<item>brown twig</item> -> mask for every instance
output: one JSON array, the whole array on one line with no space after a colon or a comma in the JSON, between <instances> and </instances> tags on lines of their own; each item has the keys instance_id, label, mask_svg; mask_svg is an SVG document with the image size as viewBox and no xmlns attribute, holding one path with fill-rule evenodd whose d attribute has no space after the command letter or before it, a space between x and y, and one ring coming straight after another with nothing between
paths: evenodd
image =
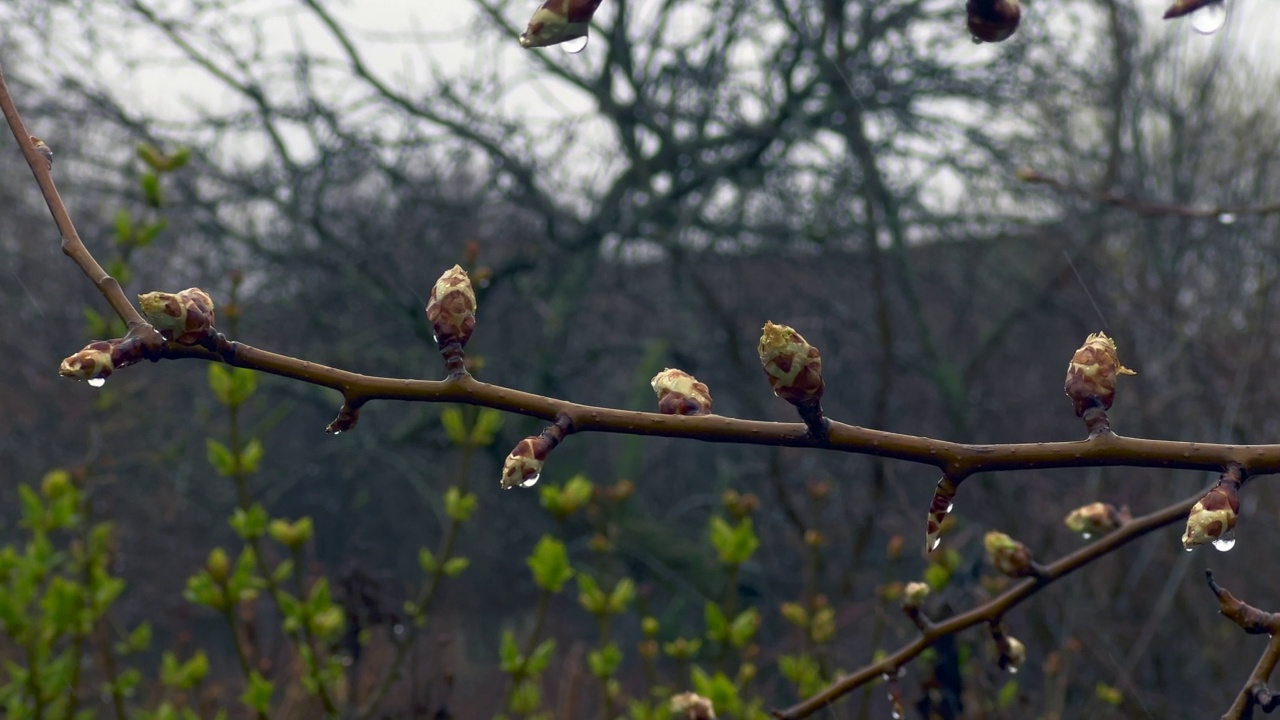
<instances>
[{"instance_id":1,"label":"brown twig","mask_svg":"<svg viewBox=\"0 0 1280 720\"><path fill-rule=\"evenodd\" d=\"M1274 634L1252 672L1227 712L1221 716L1221 720L1250 720L1253 716L1253 710L1258 704L1267 705L1271 703L1271 697L1265 685L1280 658L1280 634Z\"/></svg>"},{"instance_id":2,"label":"brown twig","mask_svg":"<svg viewBox=\"0 0 1280 720\"><path fill-rule=\"evenodd\" d=\"M1183 520L1191 506L1200 498L1198 494L1124 524L1113 532L1043 568L1043 576L1026 579L990 600L965 612L934 624L913 641L880 661L869 664L839 679L826 689L788 709L774 711L774 716L780 720L796 720L807 717L825 708L846 694L887 674L891 676L900 668L943 638L979 624L997 621L1011 609L1052 583L1090 563L1151 532Z\"/></svg>"},{"instance_id":3,"label":"brown twig","mask_svg":"<svg viewBox=\"0 0 1280 720\"><path fill-rule=\"evenodd\" d=\"M1079 197L1089 201L1121 208L1146 216L1167 216L1189 218L1213 218L1225 222L1244 216L1265 216L1280 213L1280 202L1245 206L1227 205L1200 207L1157 202L1122 196L1113 192L1088 190L1042 174L1034 170L1024 168L1018 172L1019 179L1028 183L1045 185L1059 192Z\"/></svg>"},{"instance_id":4,"label":"brown twig","mask_svg":"<svg viewBox=\"0 0 1280 720\"><path fill-rule=\"evenodd\" d=\"M61 235L62 251L74 261L105 297L112 308L132 331L136 331L148 339L148 346L156 347L165 341L148 325L125 295L118 281L109 275L98 263L82 242L52 178L51 154L44 143L29 135L9 92L2 70L0 70L0 107L20 149L30 168Z\"/></svg>"}]
</instances>

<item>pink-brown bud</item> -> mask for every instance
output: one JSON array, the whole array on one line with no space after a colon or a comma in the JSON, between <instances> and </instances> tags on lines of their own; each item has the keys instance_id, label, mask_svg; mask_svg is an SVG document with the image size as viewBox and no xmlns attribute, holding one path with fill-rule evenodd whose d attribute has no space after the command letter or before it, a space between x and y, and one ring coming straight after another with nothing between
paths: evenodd
<instances>
[{"instance_id":1,"label":"pink-brown bud","mask_svg":"<svg viewBox=\"0 0 1280 720\"><path fill-rule=\"evenodd\" d=\"M759 357L775 395L795 405L820 400L824 391L821 356L818 349L808 344L800 334L790 327L766 322L758 347Z\"/></svg>"},{"instance_id":2,"label":"pink-brown bud","mask_svg":"<svg viewBox=\"0 0 1280 720\"><path fill-rule=\"evenodd\" d=\"M919 609L924 601L931 592L931 588L927 583L919 582L910 582L904 587L902 604L904 609L910 610Z\"/></svg>"},{"instance_id":3,"label":"pink-brown bud","mask_svg":"<svg viewBox=\"0 0 1280 720\"><path fill-rule=\"evenodd\" d=\"M666 368L651 380L651 385L658 397L659 412L663 414L686 415L703 415L711 413L712 401L708 387L689 374L679 369Z\"/></svg>"},{"instance_id":4,"label":"pink-brown bud","mask_svg":"<svg viewBox=\"0 0 1280 720\"><path fill-rule=\"evenodd\" d=\"M1112 505L1100 502L1095 502L1072 510L1064 520L1065 525L1074 532L1083 535L1087 538L1107 533L1115 529L1130 519L1127 508L1123 510L1118 510Z\"/></svg>"},{"instance_id":5,"label":"pink-brown bud","mask_svg":"<svg viewBox=\"0 0 1280 720\"><path fill-rule=\"evenodd\" d=\"M178 293L156 292L145 293L138 296L141 311L146 320L168 340L188 345L195 344L212 332L215 321L215 308L211 297L200 288L189 288Z\"/></svg>"},{"instance_id":6,"label":"pink-brown bud","mask_svg":"<svg viewBox=\"0 0 1280 720\"><path fill-rule=\"evenodd\" d=\"M691 692L685 692L672 697L669 705L674 720L716 720L713 702L709 699Z\"/></svg>"},{"instance_id":7,"label":"pink-brown bud","mask_svg":"<svg viewBox=\"0 0 1280 720\"><path fill-rule=\"evenodd\" d=\"M92 342L77 353L63 360L59 370L61 376L78 380L104 380L111 375L116 368L115 359L116 351L121 341L117 340Z\"/></svg>"},{"instance_id":8,"label":"pink-brown bud","mask_svg":"<svg viewBox=\"0 0 1280 720\"><path fill-rule=\"evenodd\" d=\"M548 451L541 436L530 436L520 441L505 459L500 483L503 489L510 489L514 487L530 487L537 483Z\"/></svg>"},{"instance_id":9,"label":"pink-brown bud","mask_svg":"<svg viewBox=\"0 0 1280 720\"><path fill-rule=\"evenodd\" d=\"M969 0L966 4L968 28L975 42L1001 42L1012 36L1019 26L1021 13L1018 0Z\"/></svg>"},{"instance_id":10,"label":"pink-brown bud","mask_svg":"<svg viewBox=\"0 0 1280 720\"><path fill-rule=\"evenodd\" d=\"M1026 546L1003 533L996 531L992 531L987 533L984 539L984 545L989 560L996 569L1003 574L1010 577L1023 577L1030 576L1035 574L1031 552Z\"/></svg>"},{"instance_id":11,"label":"pink-brown bud","mask_svg":"<svg viewBox=\"0 0 1280 720\"><path fill-rule=\"evenodd\" d=\"M546 0L534 13L519 40L521 46L526 49L544 47L588 36L590 20L602 0Z\"/></svg>"},{"instance_id":12,"label":"pink-brown bud","mask_svg":"<svg viewBox=\"0 0 1280 720\"><path fill-rule=\"evenodd\" d=\"M476 324L475 314L477 307L477 301L469 278L465 270L459 265L455 265L438 279L431 291L426 309L427 318L432 325L434 335L438 345L443 348L447 343L455 342L461 347L466 345Z\"/></svg>"},{"instance_id":13,"label":"pink-brown bud","mask_svg":"<svg viewBox=\"0 0 1280 720\"><path fill-rule=\"evenodd\" d=\"M1185 548L1189 550L1198 545L1216 541L1226 541L1227 536L1235 527L1240 507L1236 484L1220 483L1206 493L1191 509L1182 541Z\"/></svg>"},{"instance_id":14,"label":"pink-brown bud","mask_svg":"<svg viewBox=\"0 0 1280 720\"><path fill-rule=\"evenodd\" d=\"M1104 333L1100 332L1088 336L1085 343L1075 353L1070 361L1063 391L1072 399L1077 416L1082 417L1089 408L1099 403L1104 409L1110 409L1113 403L1118 376L1137 374L1132 370L1125 367L1118 361L1116 343Z\"/></svg>"}]
</instances>

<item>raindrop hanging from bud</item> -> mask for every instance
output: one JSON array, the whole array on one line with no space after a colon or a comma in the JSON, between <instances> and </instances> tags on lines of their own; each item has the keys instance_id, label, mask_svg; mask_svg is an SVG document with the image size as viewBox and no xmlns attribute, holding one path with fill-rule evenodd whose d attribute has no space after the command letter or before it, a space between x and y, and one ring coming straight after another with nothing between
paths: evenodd
<instances>
[{"instance_id":1,"label":"raindrop hanging from bud","mask_svg":"<svg viewBox=\"0 0 1280 720\"><path fill-rule=\"evenodd\" d=\"M562 42L559 46L562 51L568 54L576 54L580 53L587 47L589 40L588 34L583 36Z\"/></svg>"},{"instance_id":2,"label":"raindrop hanging from bud","mask_svg":"<svg viewBox=\"0 0 1280 720\"><path fill-rule=\"evenodd\" d=\"M1221 537L1212 541L1213 548L1221 552L1227 552L1234 548L1236 544L1236 539L1234 531L1230 531Z\"/></svg>"},{"instance_id":3,"label":"raindrop hanging from bud","mask_svg":"<svg viewBox=\"0 0 1280 720\"><path fill-rule=\"evenodd\" d=\"M1225 24L1227 17L1227 10L1224 1L1210 3L1191 14L1191 26L1197 32L1204 35L1212 35L1218 32Z\"/></svg>"},{"instance_id":4,"label":"raindrop hanging from bud","mask_svg":"<svg viewBox=\"0 0 1280 720\"><path fill-rule=\"evenodd\" d=\"M100 377L88 379L86 383L92 387L99 388L104 386L107 379Z\"/></svg>"},{"instance_id":5,"label":"raindrop hanging from bud","mask_svg":"<svg viewBox=\"0 0 1280 720\"><path fill-rule=\"evenodd\" d=\"M524 488L528 488L536 485L540 478L540 473L536 473L519 482L519 487Z\"/></svg>"},{"instance_id":6,"label":"raindrop hanging from bud","mask_svg":"<svg viewBox=\"0 0 1280 720\"><path fill-rule=\"evenodd\" d=\"M1218 222L1223 225L1233 225L1237 220L1237 215L1229 212L1220 213L1217 218Z\"/></svg>"}]
</instances>

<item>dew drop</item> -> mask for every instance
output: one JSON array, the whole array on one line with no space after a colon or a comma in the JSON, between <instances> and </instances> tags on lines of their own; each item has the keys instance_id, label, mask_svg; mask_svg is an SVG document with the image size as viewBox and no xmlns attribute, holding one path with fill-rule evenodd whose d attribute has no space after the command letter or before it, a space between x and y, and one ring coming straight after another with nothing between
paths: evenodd
<instances>
[{"instance_id":1,"label":"dew drop","mask_svg":"<svg viewBox=\"0 0 1280 720\"><path fill-rule=\"evenodd\" d=\"M949 503L944 512L945 513L947 514L951 513L954 509L954 502L950 502L952 503Z\"/></svg>"},{"instance_id":2,"label":"dew drop","mask_svg":"<svg viewBox=\"0 0 1280 720\"><path fill-rule=\"evenodd\" d=\"M1011 674L1017 674L1019 669L1016 665L1011 664L1007 667L1007 671Z\"/></svg>"},{"instance_id":3,"label":"dew drop","mask_svg":"<svg viewBox=\"0 0 1280 720\"><path fill-rule=\"evenodd\" d=\"M1092 537L1092 533L1087 532L1083 532L1082 534L1082 538L1087 541L1091 539Z\"/></svg>"},{"instance_id":4,"label":"dew drop","mask_svg":"<svg viewBox=\"0 0 1280 720\"><path fill-rule=\"evenodd\" d=\"M902 720L903 716L896 708L891 711L891 718L894 720Z\"/></svg>"},{"instance_id":5,"label":"dew drop","mask_svg":"<svg viewBox=\"0 0 1280 720\"><path fill-rule=\"evenodd\" d=\"M1225 24L1227 17L1227 12L1224 0L1220 0L1207 5L1193 13L1190 20L1192 28L1197 32L1204 35L1212 35L1219 31Z\"/></svg>"},{"instance_id":6,"label":"dew drop","mask_svg":"<svg viewBox=\"0 0 1280 720\"><path fill-rule=\"evenodd\" d=\"M1194 550L1194 546L1192 546L1188 547L1184 546L1184 550L1189 553L1193 551Z\"/></svg>"},{"instance_id":7,"label":"dew drop","mask_svg":"<svg viewBox=\"0 0 1280 720\"><path fill-rule=\"evenodd\" d=\"M1223 552L1228 552L1235 546L1236 542L1234 531L1231 531L1221 537L1216 539L1212 543L1216 550Z\"/></svg>"},{"instance_id":8,"label":"dew drop","mask_svg":"<svg viewBox=\"0 0 1280 720\"><path fill-rule=\"evenodd\" d=\"M584 34L580 37L565 41L559 45L560 49L566 53L571 54L577 54L583 51L587 45L590 37Z\"/></svg>"},{"instance_id":9,"label":"dew drop","mask_svg":"<svg viewBox=\"0 0 1280 720\"><path fill-rule=\"evenodd\" d=\"M343 430L336 429L331 432L332 435L336 436L342 434Z\"/></svg>"},{"instance_id":10,"label":"dew drop","mask_svg":"<svg viewBox=\"0 0 1280 720\"><path fill-rule=\"evenodd\" d=\"M978 45L985 43L979 36L974 35L970 38L973 44Z\"/></svg>"},{"instance_id":11,"label":"dew drop","mask_svg":"<svg viewBox=\"0 0 1280 720\"><path fill-rule=\"evenodd\" d=\"M882 681L886 682L886 683L890 682L893 678L891 674L886 672L882 674ZM892 696L889 697L892 699Z\"/></svg>"},{"instance_id":12,"label":"dew drop","mask_svg":"<svg viewBox=\"0 0 1280 720\"><path fill-rule=\"evenodd\" d=\"M92 378L86 381L91 387L100 388L104 386L106 382L106 378L102 378Z\"/></svg>"},{"instance_id":13,"label":"dew drop","mask_svg":"<svg viewBox=\"0 0 1280 720\"><path fill-rule=\"evenodd\" d=\"M931 552L936 549L940 545L941 537L934 537L931 542L929 546L929 551Z\"/></svg>"},{"instance_id":14,"label":"dew drop","mask_svg":"<svg viewBox=\"0 0 1280 720\"><path fill-rule=\"evenodd\" d=\"M1220 224L1225 225L1233 225L1238 219L1236 214L1228 212L1225 212L1218 215L1217 219Z\"/></svg>"},{"instance_id":15,"label":"dew drop","mask_svg":"<svg viewBox=\"0 0 1280 720\"><path fill-rule=\"evenodd\" d=\"M534 486L540 478L540 473L536 473L522 480L519 486L523 488L526 488Z\"/></svg>"},{"instance_id":16,"label":"dew drop","mask_svg":"<svg viewBox=\"0 0 1280 720\"><path fill-rule=\"evenodd\" d=\"M393 627L393 633L397 636L402 636L405 632L405 625L397 623Z\"/></svg>"}]
</instances>

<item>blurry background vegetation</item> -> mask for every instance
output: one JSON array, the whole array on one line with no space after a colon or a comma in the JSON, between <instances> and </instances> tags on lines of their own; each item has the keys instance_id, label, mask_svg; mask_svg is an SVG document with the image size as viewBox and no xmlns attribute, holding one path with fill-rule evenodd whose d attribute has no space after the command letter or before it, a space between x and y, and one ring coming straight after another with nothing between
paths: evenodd
<instances>
[{"instance_id":1,"label":"blurry background vegetation","mask_svg":"<svg viewBox=\"0 0 1280 720\"><path fill-rule=\"evenodd\" d=\"M1192 206L1245 205L1280 200L1277 67L1260 65L1231 40L1263 3L1235 0L1226 31L1204 38L1183 25L1156 25L1145 2L1089 0L1034 3L1015 38L999 46L970 45L959 0L605 1L590 46L580 55L510 50L534 3L475 0L419 12L417 27L373 2L0 2L0 59L31 130L53 146L60 187L90 249L110 258L121 211L140 224L157 214L139 191L138 143L192 150L190 166L163 178L166 231L129 257L129 292L202 286L222 305L240 276L236 340L361 373L435 379L442 372L421 307L438 273L460 261L479 279L479 326L469 349L482 380L595 405L652 409L648 378L673 365L709 384L719 414L793 421L791 408L771 397L753 353L764 320L792 324L824 352L827 415L846 422L967 442L1075 440L1082 432L1060 390L1064 364L1086 333L1105 328L1139 376L1122 388L1113 422L1121 434L1230 443L1273 443L1280 434L1278 217L1150 218L1018 182L1025 166L1083 188ZM706 532L726 490L757 495L760 549L735 577L739 605L760 607L761 697L781 705L797 696L771 667L797 643L777 607L813 591L835 607L834 667L853 668L914 634L884 588L925 574L920 532L936 476L918 467L864 457L602 435L571 438L548 463L544 483L583 473L602 487L630 479L636 491L601 524L576 515L559 530L531 491L498 492L501 457L537 424L511 416L465 468L480 505L457 541L470 566L437 600L411 684L397 685L388 713L429 717L444 703L459 718L496 712L502 630L527 631L538 590L523 560L543 533L560 531L575 562L602 563L634 579L667 638L702 633L703 606L726 581ZM208 465L205 438L224 434L227 420L199 364L165 363L122 371L102 391L58 379L55 366L89 338L84 307L105 308L58 248L56 233L16 151L0 154L4 380L0 424L1 507L15 507L16 485L91 459L93 515L116 523L112 567L128 584L115 610L122 627L152 621L155 651L198 643L210 649L214 676L236 679L231 644L214 614L189 606L181 591L212 545L229 543L237 488ZM960 637L966 717L1202 717L1225 709L1262 646L1219 617L1198 576L1209 565L1237 595L1264 605L1280 588L1259 553L1280 541L1275 494L1265 481L1249 488L1235 551L1182 553L1175 528L1138 542L1035 598L1005 620L1031 657L1003 709L979 702L1005 684L979 631ZM447 522L441 498L461 466L434 404L373 404L354 433L323 435L340 402L332 392L264 376L239 419L266 447L250 493L275 516L314 518L312 575L329 577L339 604L373 603L389 619L370 636L366 663L387 663L395 615L420 582L417 547L436 547ZM1144 512L1190 494L1209 479L1189 473L1118 468L979 476L966 483L946 546L959 554L932 611L962 610L984 596L981 534L998 527L1050 559L1079 545L1060 522L1069 509L1096 499ZM596 630L569 592L551 603L547 630L560 644L542 686L549 697L581 675ZM644 694L634 617L614 629L626 656L618 678L631 694ZM830 717L888 716L880 688L832 710ZM938 678L924 661L902 679L910 703ZM824 536L816 577L802 576L807 529ZM405 71L388 70L383 44L405 53ZM811 484L830 483L829 501L815 507ZM140 88L135 80L169 75L175 84Z\"/></svg>"}]
</instances>

